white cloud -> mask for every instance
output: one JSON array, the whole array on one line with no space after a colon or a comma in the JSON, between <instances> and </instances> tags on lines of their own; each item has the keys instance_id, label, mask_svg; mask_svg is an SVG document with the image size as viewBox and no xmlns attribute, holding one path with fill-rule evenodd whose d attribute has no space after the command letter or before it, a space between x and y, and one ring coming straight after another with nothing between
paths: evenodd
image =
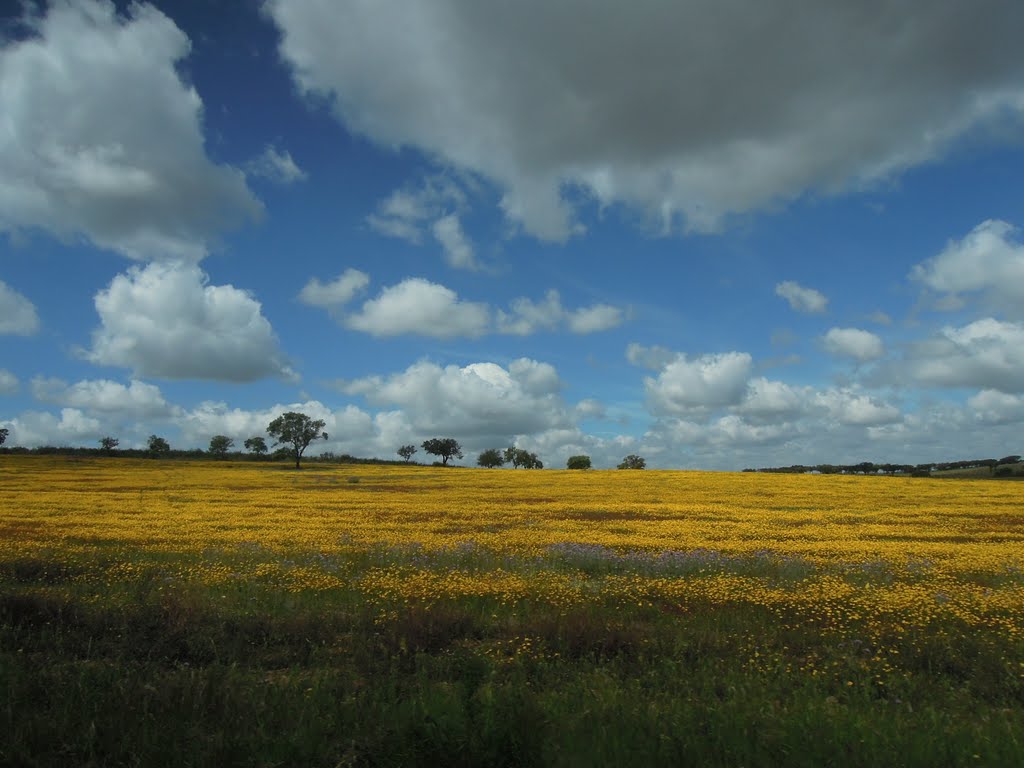
<instances>
[{"instance_id":1,"label":"white cloud","mask_svg":"<svg viewBox=\"0 0 1024 768\"><path fill-rule=\"evenodd\" d=\"M438 242L442 245L447 263L452 267L464 269L476 269L478 266L475 260L474 249L472 243L463 230L457 214L448 214L434 221L432 229L434 235Z\"/></svg>"},{"instance_id":2,"label":"white cloud","mask_svg":"<svg viewBox=\"0 0 1024 768\"><path fill-rule=\"evenodd\" d=\"M364 396L372 405L400 407L415 431L431 436L442 435L501 442L517 435L534 434L548 429L570 426L570 416L559 394L560 382L555 369L549 365L524 358L512 362L507 369L494 363L482 362L461 367L453 365L444 367L425 361L414 364L403 372L384 378L378 376L355 380L344 386L345 392Z\"/></svg>"},{"instance_id":3,"label":"white cloud","mask_svg":"<svg viewBox=\"0 0 1024 768\"><path fill-rule=\"evenodd\" d=\"M832 192L888 176L941 155L952 140L984 122L1021 111L1022 64L1017 32L1024 24L1024 12L1015 0L997 0L982 12L959 0L936 0L924 22L916 5L891 4L879 15L859 8L796 0L784 7L748 0L721 3L604 2L475 2L398 0L346 5L341 10L329 0L269 0L266 7L282 32L280 52L301 92L327 96L338 118L351 130L389 148L414 147L441 163L478 172L499 185L507 215L541 238L560 239L574 232L573 189L603 205L625 202L669 226L711 230L728 214L762 208L815 191Z\"/></svg>"},{"instance_id":4,"label":"white cloud","mask_svg":"<svg viewBox=\"0 0 1024 768\"><path fill-rule=\"evenodd\" d=\"M637 343L631 343L627 346L626 355L627 359L631 364L648 369L659 371L677 358L679 354L665 347L658 346L646 347Z\"/></svg>"},{"instance_id":5,"label":"white cloud","mask_svg":"<svg viewBox=\"0 0 1024 768\"><path fill-rule=\"evenodd\" d=\"M10 434L5 445L31 448L45 445L72 446L94 443L101 435L102 426L98 419L86 416L82 411L72 408L62 408L59 418L48 412L26 411L8 422Z\"/></svg>"},{"instance_id":6,"label":"white cloud","mask_svg":"<svg viewBox=\"0 0 1024 768\"><path fill-rule=\"evenodd\" d=\"M607 330L619 326L623 321L623 312L619 308L604 304L599 304L587 308L583 308L573 311L568 318L569 328L573 333L586 334Z\"/></svg>"},{"instance_id":7,"label":"white cloud","mask_svg":"<svg viewBox=\"0 0 1024 768\"><path fill-rule=\"evenodd\" d=\"M575 412L578 418L595 419L605 419L607 410L604 404L598 400L593 398L587 398L576 404Z\"/></svg>"},{"instance_id":8,"label":"white cloud","mask_svg":"<svg viewBox=\"0 0 1024 768\"><path fill-rule=\"evenodd\" d=\"M841 328L833 327L822 338L826 350L836 356L852 358L860 362L865 362L882 357L885 353L884 345L880 337L867 331L854 328Z\"/></svg>"},{"instance_id":9,"label":"white cloud","mask_svg":"<svg viewBox=\"0 0 1024 768\"><path fill-rule=\"evenodd\" d=\"M85 354L92 363L130 368L136 376L170 379L203 379L243 382L270 376L294 377L285 363L270 324L262 314L260 304L248 293L230 285L212 286L207 284L207 277L197 266L178 263L153 263L144 268L134 267L125 274L115 277L110 286L96 295L95 303L102 325L93 332L93 347Z\"/></svg>"},{"instance_id":10,"label":"white cloud","mask_svg":"<svg viewBox=\"0 0 1024 768\"><path fill-rule=\"evenodd\" d=\"M549 290L542 302L536 302L524 297L516 299L510 304L510 311L497 310L496 320L499 332L514 335L529 335L542 330L554 330L565 324L572 333L585 334L611 329L623 323L624 314L621 309L606 304L599 304L570 311L563 307L559 293L555 290Z\"/></svg>"},{"instance_id":11,"label":"white cloud","mask_svg":"<svg viewBox=\"0 0 1024 768\"><path fill-rule=\"evenodd\" d=\"M437 174L423 179L419 187L406 187L396 190L379 204L375 213L366 218L371 228L383 235L402 239L414 244L421 244L429 224L434 223L451 214L460 212L466 208L466 196L462 189L454 180L443 174ZM433 234L437 235L433 227L429 227Z\"/></svg>"},{"instance_id":12,"label":"white cloud","mask_svg":"<svg viewBox=\"0 0 1024 768\"><path fill-rule=\"evenodd\" d=\"M985 423L998 424L1010 424L1024 421L1024 397L1013 395L990 389L985 389L972 396L968 401L968 406L978 420Z\"/></svg>"},{"instance_id":13,"label":"white cloud","mask_svg":"<svg viewBox=\"0 0 1024 768\"><path fill-rule=\"evenodd\" d=\"M0 395L9 395L16 394L20 387L20 383L17 377L12 373L5 369L0 369Z\"/></svg>"},{"instance_id":14,"label":"white cloud","mask_svg":"<svg viewBox=\"0 0 1024 768\"><path fill-rule=\"evenodd\" d=\"M222 434L232 437L240 448L247 437L258 436L267 437L266 428L273 419L289 411L301 412L313 419L323 420L329 440L312 443L308 449L311 456L327 450L350 452L354 455L369 455L366 447L376 448L372 441L375 434L374 420L371 415L354 406L333 410L317 400L284 405L278 404L266 409L248 410L230 407L225 403L208 401L183 414L179 421L183 441L188 445L205 446L213 435Z\"/></svg>"},{"instance_id":15,"label":"white cloud","mask_svg":"<svg viewBox=\"0 0 1024 768\"><path fill-rule=\"evenodd\" d=\"M334 280L328 283L322 283L316 278L312 278L304 287L299 295L299 299L305 304L330 310L342 307L368 286L370 281L369 276L360 271L351 268L346 270Z\"/></svg>"},{"instance_id":16,"label":"white cloud","mask_svg":"<svg viewBox=\"0 0 1024 768\"><path fill-rule=\"evenodd\" d=\"M33 335L39 330L39 320L35 306L24 296L0 281L0 335Z\"/></svg>"},{"instance_id":17,"label":"white cloud","mask_svg":"<svg viewBox=\"0 0 1024 768\"><path fill-rule=\"evenodd\" d=\"M490 325L490 311L487 305L459 300L457 294L447 287L419 278L409 278L396 285L384 288L378 297L365 302L358 313L348 316L344 322L348 327L377 336L393 336L407 333L440 338L449 338L459 336L478 337L486 333Z\"/></svg>"},{"instance_id":18,"label":"white cloud","mask_svg":"<svg viewBox=\"0 0 1024 768\"><path fill-rule=\"evenodd\" d=\"M775 294L785 299L793 310L805 313L824 313L827 307L828 299L817 290L804 287L793 281L784 281L776 285Z\"/></svg>"},{"instance_id":19,"label":"white cloud","mask_svg":"<svg viewBox=\"0 0 1024 768\"><path fill-rule=\"evenodd\" d=\"M500 333L515 335L529 335L541 330L553 330L565 320L566 313L562 305L559 293L555 290L549 290L542 302L536 302L524 297L516 299L511 303L509 312L497 310L497 325Z\"/></svg>"},{"instance_id":20,"label":"white cloud","mask_svg":"<svg viewBox=\"0 0 1024 768\"><path fill-rule=\"evenodd\" d=\"M749 354L738 352L727 353L705 355L691 359L684 355L679 355L665 366L656 378L645 377L644 384L652 412L656 414L683 414L694 410L739 404L745 395L753 361Z\"/></svg>"},{"instance_id":21,"label":"white cloud","mask_svg":"<svg viewBox=\"0 0 1024 768\"><path fill-rule=\"evenodd\" d=\"M195 90L183 82L175 66L189 54L190 42L171 20L150 4L131 4L125 17L117 14L113 3L100 0L61 1L53 3L47 14L31 21L33 35L0 48L0 108L6 128L0 130L0 231L44 230L63 238L83 236L99 246L136 259L201 259L219 233L240 221L260 215L262 207L252 195L240 170L212 163L205 153L201 122L202 102Z\"/></svg>"},{"instance_id":22,"label":"white cloud","mask_svg":"<svg viewBox=\"0 0 1024 768\"><path fill-rule=\"evenodd\" d=\"M1024 393L1024 325L985 318L961 327L946 326L937 336L911 345L902 359L883 367L876 376L877 380L887 384L904 385L912 383L932 387L991 389L1009 393Z\"/></svg>"},{"instance_id":23,"label":"white cloud","mask_svg":"<svg viewBox=\"0 0 1024 768\"><path fill-rule=\"evenodd\" d=\"M874 426L901 421L902 415L898 408L866 393L850 388L839 388L819 392L814 399L816 405L826 410L830 417L840 424L850 426Z\"/></svg>"},{"instance_id":24,"label":"white cloud","mask_svg":"<svg viewBox=\"0 0 1024 768\"><path fill-rule=\"evenodd\" d=\"M807 406L807 390L794 388L784 382L771 380L761 377L748 382L748 388L743 400L735 409L744 416L756 420L786 420L802 414Z\"/></svg>"},{"instance_id":25,"label":"white cloud","mask_svg":"<svg viewBox=\"0 0 1024 768\"><path fill-rule=\"evenodd\" d=\"M273 182L286 185L299 181L305 181L309 175L297 165L288 150L279 150L272 146L268 145L261 154L247 165L247 169L250 174L267 179Z\"/></svg>"},{"instance_id":26,"label":"white cloud","mask_svg":"<svg viewBox=\"0 0 1024 768\"><path fill-rule=\"evenodd\" d=\"M915 266L910 276L935 291L953 295L945 297L945 307L956 309L963 305L958 293L978 293L995 307L1020 314L1024 305L1024 245L1017 238L1018 230L1006 221L988 220L976 226L963 240L949 242L945 249L935 257Z\"/></svg>"},{"instance_id":27,"label":"white cloud","mask_svg":"<svg viewBox=\"0 0 1024 768\"><path fill-rule=\"evenodd\" d=\"M141 419L169 416L177 410L167 403L158 387L136 380L131 380L128 386L109 380L83 380L71 385L59 379L36 377L31 382L33 396L39 401L69 406L92 413L113 414L121 417Z\"/></svg>"}]
</instances>

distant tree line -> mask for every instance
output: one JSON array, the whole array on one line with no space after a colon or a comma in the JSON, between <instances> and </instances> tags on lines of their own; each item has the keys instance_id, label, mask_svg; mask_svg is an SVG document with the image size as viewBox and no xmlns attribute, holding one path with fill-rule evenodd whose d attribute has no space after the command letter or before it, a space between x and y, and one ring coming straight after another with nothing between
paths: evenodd
<instances>
[{"instance_id":1,"label":"distant tree line","mask_svg":"<svg viewBox=\"0 0 1024 768\"><path fill-rule=\"evenodd\" d=\"M984 468L988 468L994 472L998 466L1016 464L1021 461L1021 455L1011 455L998 459L979 459L918 464L904 464L863 462L848 465L830 464L806 465L801 464L782 467L772 467L755 469L749 468L742 470L746 472L846 474L903 474L920 476L942 471Z\"/></svg>"}]
</instances>

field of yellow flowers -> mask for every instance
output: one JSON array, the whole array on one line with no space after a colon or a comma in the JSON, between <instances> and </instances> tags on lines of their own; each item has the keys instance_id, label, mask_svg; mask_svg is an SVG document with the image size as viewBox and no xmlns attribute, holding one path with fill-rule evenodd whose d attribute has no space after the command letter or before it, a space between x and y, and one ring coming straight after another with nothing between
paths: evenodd
<instances>
[{"instance_id":1,"label":"field of yellow flowers","mask_svg":"<svg viewBox=\"0 0 1024 768\"><path fill-rule=\"evenodd\" d=\"M0 460L0 681L5 709L0 719L0 764L222 764L226 754L266 764L595 764L820 765L1024 765L1024 482L652 471L498 471L414 466L310 465L299 471L271 462L199 462L3 455Z\"/></svg>"}]
</instances>

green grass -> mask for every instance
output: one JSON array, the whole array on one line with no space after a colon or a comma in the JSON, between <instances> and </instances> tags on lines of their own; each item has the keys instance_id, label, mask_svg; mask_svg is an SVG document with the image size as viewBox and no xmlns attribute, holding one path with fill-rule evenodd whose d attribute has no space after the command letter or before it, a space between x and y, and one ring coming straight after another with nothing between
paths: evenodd
<instances>
[{"instance_id":1,"label":"green grass","mask_svg":"<svg viewBox=\"0 0 1024 768\"><path fill-rule=\"evenodd\" d=\"M120 551L76 565L54 557L4 563L0 569L0 765L37 766L397 766L434 765L903 766L1008 766L1024 764L1024 688L1007 669L1024 659L1022 640L996 640L954 622L883 636L849 627L841 634L818 622L747 603L669 604L653 599L632 604L601 600L566 608L537 599L507 603L483 597L414 602L369 600L354 588L299 593L251 578L216 588L165 574L195 564L193 557ZM425 555L412 549L382 549L338 555L323 567L355 575L384 564L420 564L438 570L561 569L596 582L618 569L601 559L509 561L475 550ZM798 584L807 567L739 561L716 565L719 571L764 572L780 584ZM882 676L872 656L883 645L898 652L900 667ZM201 557L231 567L238 553L210 551ZM132 579L115 578L119 562L137 565ZM702 578L702 572L679 572L674 578Z\"/></svg>"}]
</instances>

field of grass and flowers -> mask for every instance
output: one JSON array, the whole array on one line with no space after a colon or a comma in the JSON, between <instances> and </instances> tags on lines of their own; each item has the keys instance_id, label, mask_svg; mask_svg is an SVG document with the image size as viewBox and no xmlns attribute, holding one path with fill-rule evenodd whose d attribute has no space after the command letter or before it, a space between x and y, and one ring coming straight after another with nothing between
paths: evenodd
<instances>
[{"instance_id":1,"label":"field of grass and flowers","mask_svg":"<svg viewBox=\"0 0 1024 768\"><path fill-rule=\"evenodd\" d=\"M4 456L0 469L0 765L281 766L395 765L1007 766L1024 764L1024 483L853 476L764 475L755 473L508 471L311 464L300 472L273 464L24 456Z\"/></svg>"}]
</instances>

